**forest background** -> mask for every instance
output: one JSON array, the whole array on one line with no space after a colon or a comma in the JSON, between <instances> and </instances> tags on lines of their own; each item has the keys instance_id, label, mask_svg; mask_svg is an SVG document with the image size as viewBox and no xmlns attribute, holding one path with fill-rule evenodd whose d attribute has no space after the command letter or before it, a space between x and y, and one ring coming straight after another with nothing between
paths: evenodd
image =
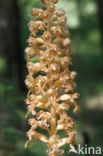
<instances>
[{"instance_id":1,"label":"forest background","mask_svg":"<svg viewBox=\"0 0 103 156\"><path fill-rule=\"evenodd\" d=\"M27 74L26 65L26 59L24 51L27 45L27 41L29 34L27 24L31 19L31 11L33 7L43 7L40 0L1 0L0 3L0 156L7 156L47 156L47 147L42 143L38 141L34 141L30 146L28 150L24 150L24 144L26 140L26 132L29 127L25 118L26 110L26 106L24 100L26 97L27 90L24 81ZM76 123L76 129L78 132L77 143L84 144L94 147L98 146L102 147L103 143L103 78L103 15L103 0L59 0L59 2L56 6L56 8L63 8L66 12L68 19L68 28L70 32L72 40L72 56L73 64L72 69L77 71L77 76L76 81L78 85L77 90L81 96L79 102L81 110L78 114L74 116ZM64 147L66 152L62 155L67 156L68 154L69 147L68 145Z\"/></svg>"}]
</instances>

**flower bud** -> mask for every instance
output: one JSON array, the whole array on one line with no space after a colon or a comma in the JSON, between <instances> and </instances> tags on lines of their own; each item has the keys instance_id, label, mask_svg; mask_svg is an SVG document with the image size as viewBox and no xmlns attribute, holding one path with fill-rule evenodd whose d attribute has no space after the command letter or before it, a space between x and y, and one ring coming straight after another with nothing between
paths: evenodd
<instances>
[{"instance_id":1,"label":"flower bud","mask_svg":"<svg viewBox=\"0 0 103 156\"><path fill-rule=\"evenodd\" d=\"M55 93L54 89L49 89L47 92L49 96L56 94Z\"/></svg>"},{"instance_id":2,"label":"flower bud","mask_svg":"<svg viewBox=\"0 0 103 156\"><path fill-rule=\"evenodd\" d=\"M71 78L73 81L76 75L76 72L74 71L72 71L71 74Z\"/></svg>"},{"instance_id":3,"label":"flower bud","mask_svg":"<svg viewBox=\"0 0 103 156\"><path fill-rule=\"evenodd\" d=\"M34 8L32 10L32 16L35 16L39 18L39 19L43 19L43 15L44 11L42 9Z\"/></svg>"},{"instance_id":4,"label":"flower bud","mask_svg":"<svg viewBox=\"0 0 103 156\"><path fill-rule=\"evenodd\" d=\"M51 4L49 12L50 11L52 14L55 10L55 8L53 4Z\"/></svg>"},{"instance_id":5,"label":"flower bud","mask_svg":"<svg viewBox=\"0 0 103 156\"><path fill-rule=\"evenodd\" d=\"M62 43L64 47L65 47L69 46L71 42L70 39L71 38L67 38L65 39L64 39Z\"/></svg>"},{"instance_id":6,"label":"flower bud","mask_svg":"<svg viewBox=\"0 0 103 156\"><path fill-rule=\"evenodd\" d=\"M64 16L65 15L65 11L62 9L58 9L60 10L56 11L57 16Z\"/></svg>"}]
</instances>

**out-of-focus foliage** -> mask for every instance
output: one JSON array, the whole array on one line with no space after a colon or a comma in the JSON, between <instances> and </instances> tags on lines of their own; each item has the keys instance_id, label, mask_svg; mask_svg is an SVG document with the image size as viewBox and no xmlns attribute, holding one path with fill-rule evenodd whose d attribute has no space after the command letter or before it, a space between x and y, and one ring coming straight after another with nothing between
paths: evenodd
<instances>
[{"instance_id":1,"label":"out-of-focus foliage","mask_svg":"<svg viewBox=\"0 0 103 156\"><path fill-rule=\"evenodd\" d=\"M82 94L79 102L81 106L81 112L77 115L75 117L77 121L77 129L79 133L77 139L77 143L83 143L85 139L84 132L87 134L90 145L94 146L103 146L103 139L102 141L103 134L103 94L103 63L102 58L103 52L100 45L100 34L99 19L97 11L97 0L60 0L56 8L62 8L66 11L68 18L68 26L70 30L72 41L73 67L78 73L77 79L76 79L78 86L78 91ZM25 91L23 92L20 91L17 83L7 78L9 77L5 73L8 68L5 56L2 57L2 51L0 48L0 75L4 82L0 82L0 156L6 156L4 155L13 156L46 156L48 151L47 147L43 143L36 141L33 142L28 150L24 150L24 144L26 140L26 136L25 134L28 128L27 123L25 119L26 107L24 101L26 95ZM21 37L20 39L22 44L22 48L25 49L27 40L29 35L29 31L28 30L27 25L31 17L30 12L31 14L32 7L42 7L40 0L17 0L18 4L20 13L20 19ZM67 145L65 148L65 154L62 156L67 156L69 148Z\"/></svg>"}]
</instances>

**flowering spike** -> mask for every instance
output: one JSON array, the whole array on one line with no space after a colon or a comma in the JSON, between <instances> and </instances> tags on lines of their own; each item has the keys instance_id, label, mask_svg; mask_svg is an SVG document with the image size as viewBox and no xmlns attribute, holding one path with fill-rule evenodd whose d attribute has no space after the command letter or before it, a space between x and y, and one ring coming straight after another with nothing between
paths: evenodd
<instances>
[{"instance_id":1,"label":"flowering spike","mask_svg":"<svg viewBox=\"0 0 103 156\"><path fill-rule=\"evenodd\" d=\"M70 44L71 42L69 33L66 27L66 21L67 19L65 15L65 11L61 9L57 10L55 8L55 4L59 0L42 0L42 3L45 5L46 9L44 10L36 8L33 8L32 12L32 16L36 16L36 20L32 20L29 24L30 36L28 42L29 46L26 50L27 58L28 58L27 62L27 66L29 74L28 74L25 82L29 90L26 101L28 108L27 106L28 111L26 116L31 127L27 134L29 139L25 146L26 148L33 139L37 139L44 142L48 145L49 149L49 156L55 156L58 154L63 154L64 151L60 148L66 144L71 144L75 147L75 141L76 133L74 130L75 124L72 118L66 114L67 112L72 106L75 113L79 108L76 101L80 95L78 93L74 93L74 90L76 87L74 80L76 73L75 71L70 71L68 66L72 64L71 55ZM56 134L62 130L66 133L66 137L62 138ZM38 128L47 131L48 135L38 132Z\"/></svg>"}]
</instances>

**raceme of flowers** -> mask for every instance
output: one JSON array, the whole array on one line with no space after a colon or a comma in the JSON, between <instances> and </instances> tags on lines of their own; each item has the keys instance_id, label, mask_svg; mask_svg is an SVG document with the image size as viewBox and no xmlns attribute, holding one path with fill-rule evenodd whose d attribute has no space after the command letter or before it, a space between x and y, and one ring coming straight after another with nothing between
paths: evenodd
<instances>
[{"instance_id":1,"label":"raceme of flowers","mask_svg":"<svg viewBox=\"0 0 103 156\"><path fill-rule=\"evenodd\" d=\"M27 107L27 112L26 117L28 118L28 122L30 126L30 130L27 132L28 140L25 145L26 148L32 140L38 140L42 141L46 143L49 149L48 156L55 156L58 154L63 154L62 146L66 144L71 144L75 146L76 131L74 130L75 126L75 122L73 121L72 117L68 116L68 112L70 108L73 108L73 112L77 112L79 108L77 101L79 94L74 92L75 87L76 89L76 84L74 81L76 75L76 71L70 71L68 66L72 65L70 44L71 42L70 38L70 34L67 29L66 24L67 17L65 16L65 12L63 9L55 10L55 3L57 3L57 0L42 0L45 9L33 8L32 15L35 18L29 24L30 36L28 40L28 46L25 51L27 56L27 64L28 74L25 81L29 91L28 92L26 101ZM58 133L63 131L65 133L65 137L61 137ZM42 133L41 129L42 130L47 133Z\"/></svg>"}]
</instances>

